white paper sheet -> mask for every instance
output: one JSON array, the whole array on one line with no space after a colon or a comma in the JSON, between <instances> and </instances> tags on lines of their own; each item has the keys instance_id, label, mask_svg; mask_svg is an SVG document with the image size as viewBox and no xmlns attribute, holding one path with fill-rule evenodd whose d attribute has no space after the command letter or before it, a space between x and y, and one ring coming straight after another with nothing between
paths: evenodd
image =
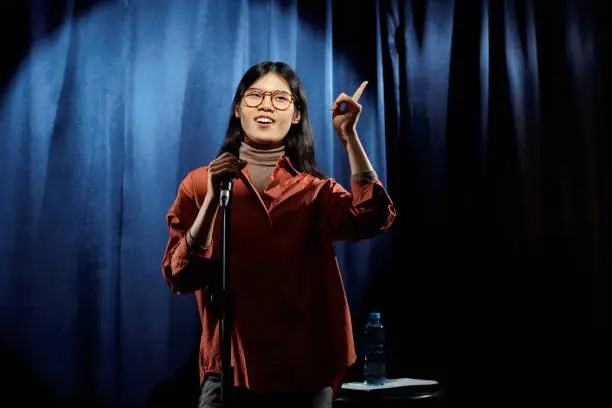
<instances>
[{"instance_id":1,"label":"white paper sheet","mask_svg":"<svg viewBox=\"0 0 612 408\"><path fill-rule=\"evenodd\" d=\"M438 384L438 382L433 380L418 379L408 378L399 378L397 379L387 379L386 383L382 385L369 385L363 382L353 382L343 383L341 387L342 389L362 391L368 391L400 387L434 385Z\"/></svg>"}]
</instances>

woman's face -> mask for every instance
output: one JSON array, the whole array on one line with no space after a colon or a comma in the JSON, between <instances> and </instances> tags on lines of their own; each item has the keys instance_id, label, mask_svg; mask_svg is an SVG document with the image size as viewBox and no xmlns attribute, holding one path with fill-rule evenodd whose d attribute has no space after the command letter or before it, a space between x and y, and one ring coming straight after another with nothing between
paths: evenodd
<instances>
[{"instance_id":1,"label":"woman's face","mask_svg":"<svg viewBox=\"0 0 612 408\"><path fill-rule=\"evenodd\" d=\"M281 145L292 124L297 124L300 120L300 114L292 102L288 103L291 97L291 90L288 83L279 75L275 73L268 73L257 80L247 89L239 105L235 109L235 116L240 119L242 128L248 143L256 147L273 147ZM262 102L257 107L258 98L264 92L277 92L274 96L270 94L265 95Z\"/></svg>"}]
</instances>

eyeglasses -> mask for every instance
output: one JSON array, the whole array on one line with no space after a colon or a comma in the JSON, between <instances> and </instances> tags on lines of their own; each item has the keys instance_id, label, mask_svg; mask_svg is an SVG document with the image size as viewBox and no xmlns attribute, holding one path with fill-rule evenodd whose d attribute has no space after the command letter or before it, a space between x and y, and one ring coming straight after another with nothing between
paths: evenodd
<instances>
[{"instance_id":1,"label":"eyeglasses","mask_svg":"<svg viewBox=\"0 0 612 408\"><path fill-rule=\"evenodd\" d=\"M295 99L293 95L285 91L265 91L254 88L250 88L243 93L243 101L248 107L255 108L260 106L263 102L266 95L270 95L272 104L274 108L282 111L287 110Z\"/></svg>"}]
</instances>

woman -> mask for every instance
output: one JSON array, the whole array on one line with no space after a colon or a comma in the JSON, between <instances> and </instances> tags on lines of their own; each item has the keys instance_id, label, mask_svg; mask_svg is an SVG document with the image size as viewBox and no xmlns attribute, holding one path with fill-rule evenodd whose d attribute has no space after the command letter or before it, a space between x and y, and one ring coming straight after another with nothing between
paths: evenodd
<instances>
[{"instance_id":1,"label":"woman","mask_svg":"<svg viewBox=\"0 0 612 408\"><path fill-rule=\"evenodd\" d=\"M199 365L202 388L200 407L219 407L220 379L219 315L211 299L221 286L220 249L219 183L223 177L234 177L231 211L230 251L231 291L234 303L234 329L232 333L232 360L236 406L250 406L253 402L283 406L329 407L346 369L356 361L349 309L333 246L335 240L357 240L372 237L389 227L395 218L395 210L391 200L375 173L357 135L356 126L361 110L358 100L368 82L363 83L352 97L342 93L331 106L334 129L347 152L352 174L351 193L317 169L305 93L297 75L287 64L276 62L264 62L251 67L240 81L233 100L227 132L218 157L207 165L191 171L181 182L176 199L166 216L170 235L161 270L171 290L176 294L195 293L202 322Z\"/></svg>"}]
</instances>

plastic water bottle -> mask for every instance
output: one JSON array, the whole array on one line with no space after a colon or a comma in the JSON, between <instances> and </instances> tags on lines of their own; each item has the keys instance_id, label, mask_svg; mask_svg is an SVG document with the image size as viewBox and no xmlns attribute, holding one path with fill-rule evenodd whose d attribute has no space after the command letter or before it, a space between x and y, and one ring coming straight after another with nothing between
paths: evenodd
<instances>
[{"instance_id":1,"label":"plastic water bottle","mask_svg":"<svg viewBox=\"0 0 612 408\"><path fill-rule=\"evenodd\" d=\"M368 322L365 327L365 345L364 368L364 377L366 384L373 385L381 385L385 383L386 379L386 365L385 342L385 330L381 320L380 313L370 313Z\"/></svg>"}]
</instances>

